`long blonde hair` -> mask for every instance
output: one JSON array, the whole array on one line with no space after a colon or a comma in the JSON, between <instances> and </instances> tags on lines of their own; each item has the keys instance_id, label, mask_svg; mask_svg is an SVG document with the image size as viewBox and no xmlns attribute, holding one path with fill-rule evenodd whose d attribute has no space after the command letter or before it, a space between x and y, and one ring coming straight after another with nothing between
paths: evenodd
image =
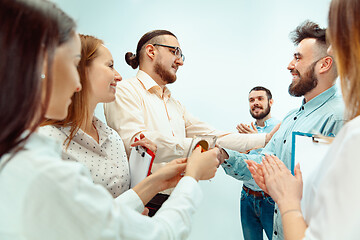
<instances>
[{"instance_id":1,"label":"long blonde hair","mask_svg":"<svg viewBox=\"0 0 360 240\"><path fill-rule=\"evenodd\" d=\"M360 0L333 0L330 5L329 18L329 35L336 61L341 82L342 91L346 109L346 114L349 119L352 119L360 115Z\"/></svg>"},{"instance_id":2,"label":"long blonde hair","mask_svg":"<svg viewBox=\"0 0 360 240\"><path fill-rule=\"evenodd\" d=\"M86 124L87 119L89 119L88 112L89 114L89 106L88 102L89 94L89 90L90 86L89 81L87 74L87 69L91 64L94 59L98 56L98 51L99 47L103 44L103 41L92 36L79 34L81 42L81 59L79 63L78 70L82 87L81 91L74 94L72 98L72 102L69 107L68 111L68 115L65 119L61 121L50 119L45 120L41 125L43 126L48 125L53 125L57 126L66 127L70 126L70 133L68 137L65 141L68 147L71 141L79 129L81 125Z\"/></svg>"}]
</instances>

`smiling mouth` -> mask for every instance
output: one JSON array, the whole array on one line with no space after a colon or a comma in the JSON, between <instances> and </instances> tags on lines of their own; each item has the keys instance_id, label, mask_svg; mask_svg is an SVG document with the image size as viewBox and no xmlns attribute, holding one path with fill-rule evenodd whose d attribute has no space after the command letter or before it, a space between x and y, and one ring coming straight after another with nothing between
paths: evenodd
<instances>
[{"instance_id":1,"label":"smiling mouth","mask_svg":"<svg viewBox=\"0 0 360 240\"><path fill-rule=\"evenodd\" d=\"M174 70L177 71L178 70L178 66L174 66L173 64L172 68L176 69Z\"/></svg>"}]
</instances>

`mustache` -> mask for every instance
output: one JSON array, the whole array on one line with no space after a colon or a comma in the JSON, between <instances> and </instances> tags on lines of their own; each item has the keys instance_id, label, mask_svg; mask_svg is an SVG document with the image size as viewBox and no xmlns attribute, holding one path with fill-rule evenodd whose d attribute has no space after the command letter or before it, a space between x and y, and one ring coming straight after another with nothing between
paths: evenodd
<instances>
[{"instance_id":1,"label":"mustache","mask_svg":"<svg viewBox=\"0 0 360 240\"><path fill-rule=\"evenodd\" d=\"M257 108L262 109L264 108L261 106L255 106L251 109L254 110Z\"/></svg>"},{"instance_id":2,"label":"mustache","mask_svg":"<svg viewBox=\"0 0 360 240\"><path fill-rule=\"evenodd\" d=\"M299 71L295 69L291 69L290 72L292 74L296 74L300 76L300 72Z\"/></svg>"}]
</instances>

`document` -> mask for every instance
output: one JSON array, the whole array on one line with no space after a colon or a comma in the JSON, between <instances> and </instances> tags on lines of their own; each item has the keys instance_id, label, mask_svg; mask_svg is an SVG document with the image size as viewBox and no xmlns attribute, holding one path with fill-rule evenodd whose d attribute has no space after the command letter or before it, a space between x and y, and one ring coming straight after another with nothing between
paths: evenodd
<instances>
[{"instance_id":1,"label":"document","mask_svg":"<svg viewBox=\"0 0 360 240\"><path fill-rule=\"evenodd\" d=\"M297 163L300 163L300 169L302 173L303 187L303 194L301 202L301 208L305 219L307 216L308 210L305 206L309 206L313 203L308 202L311 198L306 196L314 193L313 192L311 181L311 176L316 173L317 169L321 169L320 165L327 152L334 137L325 137L311 134L307 133L297 132L293 132L292 138L292 152L291 171L294 175L294 168Z\"/></svg>"},{"instance_id":2,"label":"document","mask_svg":"<svg viewBox=\"0 0 360 240\"><path fill-rule=\"evenodd\" d=\"M292 148L291 171L294 175L294 168L298 162L300 165L303 178L311 174L314 169L316 168L318 163L322 160L326 153L329 148L330 144L334 138L332 137L326 137L312 134L308 133L298 132L292 132Z\"/></svg>"},{"instance_id":3,"label":"document","mask_svg":"<svg viewBox=\"0 0 360 240\"><path fill-rule=\"evenodd\" d=\"M141 146L137 146L132 148L129 159L130 177L130 187L132 188L144 179L149 175L150 175L152 166L155 156L155 154L151 151Z\"/></svg>"}]
</instances>

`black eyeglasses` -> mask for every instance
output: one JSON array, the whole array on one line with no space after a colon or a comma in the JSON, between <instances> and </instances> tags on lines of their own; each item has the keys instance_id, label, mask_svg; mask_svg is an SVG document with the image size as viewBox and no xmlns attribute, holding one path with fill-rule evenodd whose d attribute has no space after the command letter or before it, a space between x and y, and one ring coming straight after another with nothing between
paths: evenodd
<instances>
[{"instance_id":1,"label":"black eyeglasses","mask_svg":"<svg viewBox=\"0 0 360 240\"><path fill-rule=\"evenodd\" d=\"M182 50L178 47L166 45L160 44L153 44L153 46L159 46L166 47L172 49L174 49L175 50L174 55L178 58L182 58L183 63L185 61L185 57L182 52Z\"/></svg>"}]
</instances>

